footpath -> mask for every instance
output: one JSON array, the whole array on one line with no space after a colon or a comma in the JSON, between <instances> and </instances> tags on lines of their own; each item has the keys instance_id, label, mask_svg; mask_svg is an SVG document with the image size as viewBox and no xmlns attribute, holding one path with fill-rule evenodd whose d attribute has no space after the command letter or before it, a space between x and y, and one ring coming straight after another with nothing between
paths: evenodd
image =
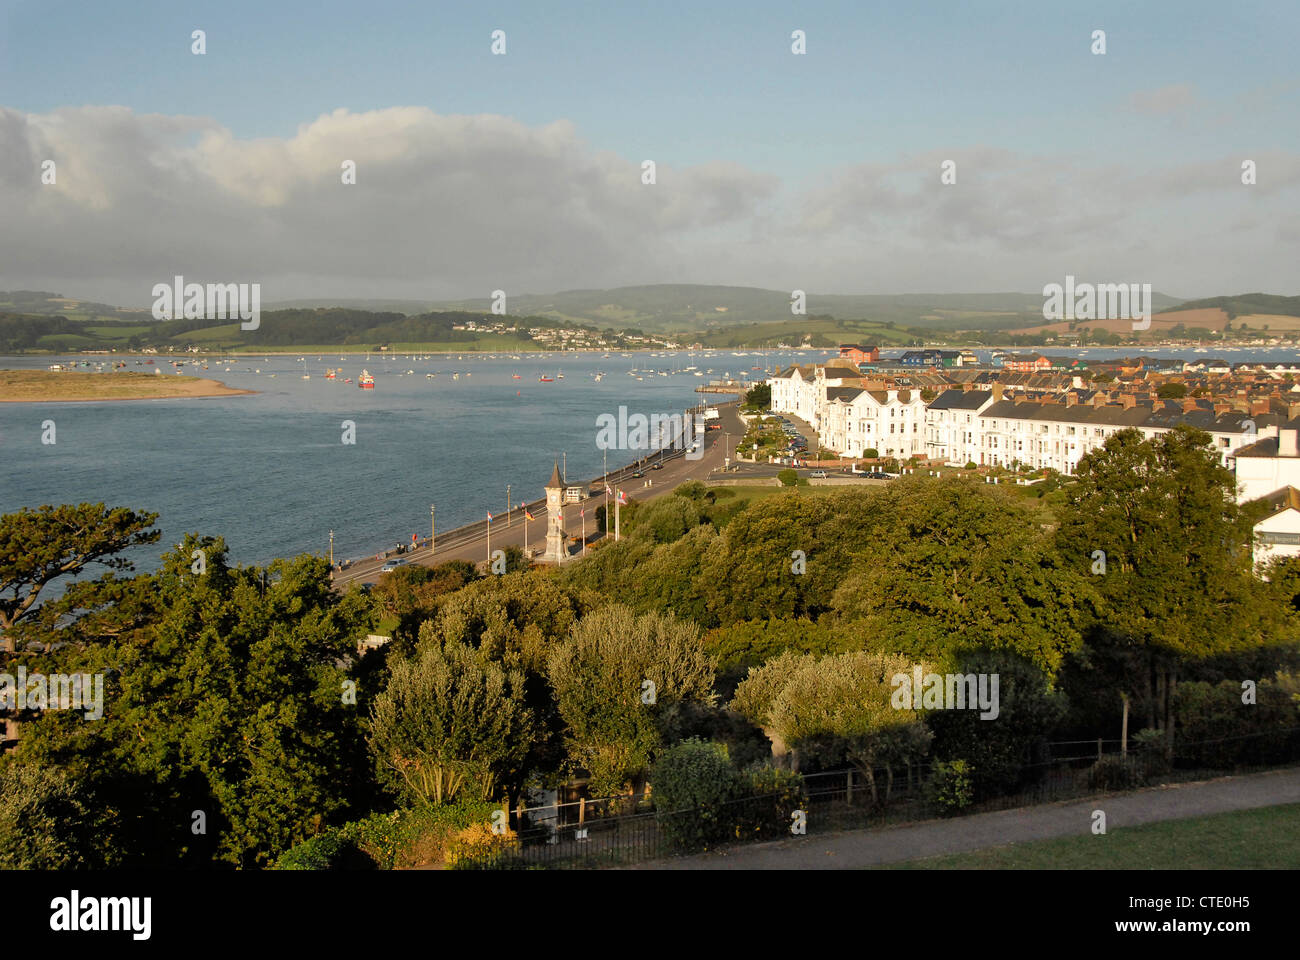
<instances>
[{"instance_id":1,"label":"footpath","mask_svg":"<svg viewBox=\"0 0 1300 960\"><path fill-rule=\"evenodd\" d=\"M1093 810L1105 811L1107 832L1143 824L1300 802L1300 768L1147 788L1136 791L956 818L868 830L849 831L736 847L701 855L641 864L637 869L794 869L855 869L1045 839L1090 834Z\"/></svg>"}]
</instances>

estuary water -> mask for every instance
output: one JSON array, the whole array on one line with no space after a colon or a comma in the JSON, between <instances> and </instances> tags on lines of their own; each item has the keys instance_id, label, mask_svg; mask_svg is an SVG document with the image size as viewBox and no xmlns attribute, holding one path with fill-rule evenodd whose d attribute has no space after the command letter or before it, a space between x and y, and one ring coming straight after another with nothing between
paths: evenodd
<instances>
[{"instance_id":1,"label":"estuary water","mask_svg":"<svg viewBox=\"0 0 1300 960\"><path fill-rule=\"evenodd\" d=\"M332 528L336 559L360 558L428 534L433 504L440 532L506 510L508 484L511 503L540 498L555 461L564 462L570 482L583 482L603 472L602 452L596 445L598 415L674 413L701 402L731 397L695 393L696 386L727 377L757 379L767 370L834 357L836 350L663 352L482 355L278 355L189 361L180 372L259 392L237 397L85 403L0 403L0 513L47 504L98 502L160 513L161 542L131 556L142 569L153 569L162 550L189 532L225 536L233 562L258 564L303 552L326 553ZM44 368L53 363L126 361L128 371L164 370L159 376L177 375L166 356L0 357L0 368ZM1296 348L1209 348L1208 355L1233 361L1296 361ZM1045 353L1097 359L1136 354L1131 348L1047 349ZM1193 359L1201 352L1188 347L1140 352ZM641 454L610 451L609 468L620 466ZM42 422L55 421L55 444L42 444ZM363 367L375 377L375 390L358 389ZM355 423L355 444L344 444L344 421ZM985 362L992 351L977 349Z\"/></svg>"},{"instance_id":2,"label":"estuary water","mask_svg":"<svg viewBox=\"0 0 1300 960\"><path fill-rule=\"evenodd\" d=\"M0 403L0 513L47 504L98 502L160 513L161 541L131 556L141 569L153 569L161 552L188 532L225 536L233 562L258 563L303 552L327 552L332 528L336 559L362 557L430 533L430 505L435 505L439 532L504 511L508 501L537 500L556 460L566 464L569 481L582 482L603 473L603 453L595 444L600 414L673 414L704 401L732 398L694 392L712 379L762 377L763 369L826 357L829 352L680 351L659 353L570 353L485 357L470 355L303 355L241 356L235 363L213 358L186 363L180 372L259 392L235 397L83 403ZM163 370L159 377L177 375L168 356L0 357L0 368L44 368L53 363L126 361L126 371ZM609 451L611 470L643 454ZM42 422L55 421L55 444L42 444ZM373 391L358 388L363 367L376 378ZM344 443L344 421L355 423L355 444Z\"/></svg>"}]
</instances>

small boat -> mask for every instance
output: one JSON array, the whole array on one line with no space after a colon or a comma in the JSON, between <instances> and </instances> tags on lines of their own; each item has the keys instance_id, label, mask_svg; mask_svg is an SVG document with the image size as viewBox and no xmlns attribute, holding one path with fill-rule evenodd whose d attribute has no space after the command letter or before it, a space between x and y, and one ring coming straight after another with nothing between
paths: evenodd
<instances>
[{"instance_id":1,"label":"small boat","mask_svg":"<svg viewBox=\"0 0 1300 960\"><path fill-rule=\"evenodd\" d=\"M539 382L554 382L554 378L543 376L539 377Z\"/></svg>"},{"instance_id":2,"label":"small boat","mask_svg":"<svg viewBox=\"0 0 1300 960\"><path fill-rule=\"evenodd\" d=\"M521 376L517 374L513 374L511 379L520 380Z\"/></svg>"},{"instance_id":3,"label":"small boat","mask_svg":"<svg viewBox=\"0 0 1300 960\"><path fill-rule=\"evenodd\" d=\"M368 370L364 369L359 379L359 387L362 389L374 389L375 382L375 378L369 374Z\"/></svg>"},{"instance_id":4,"label":"small boat","mask_svg":"<svg viewBox=\"0 0 1300 960\"><path fill-rule=\"evenodd\" d=\"M326 372L326 379L335 380L337 375L337 370L334 368L329 368Z\"/></svg>"}]
</instances>

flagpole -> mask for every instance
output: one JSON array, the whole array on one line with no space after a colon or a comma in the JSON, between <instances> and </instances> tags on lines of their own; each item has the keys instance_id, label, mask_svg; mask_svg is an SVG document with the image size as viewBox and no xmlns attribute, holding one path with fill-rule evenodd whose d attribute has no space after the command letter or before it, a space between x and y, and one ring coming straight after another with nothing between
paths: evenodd
<instances>
[{"instance_id":1,"label":"flagpole","mask_svg":"<svg viewBox=\"0 0 1300 960\"><path fill-rule=\"evenodd\" d=\"M582 549L582 554L585 555L586 549L585 522L585 505L581 511L583 544Z\"/></svg>"},{"instance_id":2,"label":"flagpole","mask_svg":"<svg viewBox=\"0 0 1300 960\"><path fill-rule=\"evenodd\" d=\"M619 542L620 528L619 522L620 516L620 508L622 496L622 491L620 490L615 500L615 542Z\"/></svg>"},{"instance_id":3,"label":"flagpole","mask_svg":"<svg viewBox=\"0 0 1300 960\"><path fill-rule=\"evenodd\" d=\"M524 553L526 563L529 557L528 550L527 532L528 530L528 522L529 516L525 502L524 507L525 518L524 523Z\"/></svg>"},{"instance_id":4,"label":"flagpole","mask_svg":"<svg viewBox=\"0 0 1300 960\"><path fill-rule=\"evenodd\" d=\"M489 512L487 523L487 561L490 570L491 563L490 532L491 516Z\"/></svg>"}]
</instances>

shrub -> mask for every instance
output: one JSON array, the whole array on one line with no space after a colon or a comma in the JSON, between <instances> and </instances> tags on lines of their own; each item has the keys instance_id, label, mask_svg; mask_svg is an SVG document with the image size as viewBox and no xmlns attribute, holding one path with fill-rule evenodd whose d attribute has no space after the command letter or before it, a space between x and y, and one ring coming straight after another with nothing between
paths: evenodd
<instances>
[{"instance_id":1,"label":"shrub","mask_svg":"<svg viewBox=\"0 0 1300 960\"><path fill-rule=\"evenodd\" d=\"M695 738L685 740L663 752L652 769L651 780L661 834L669 844L678 849L706 848L734 835L734 828L730 822L728 802L736 798L742 786L724 745Z\"/></svg>"},{"instance_id":2,"label":"shrub","mask_svg":"<svg viewBox=\"0 0 1300 960\"><path fill-rule=\"evenodd\" d=\"M1113 754L1101 757L1091 768L1089 774L1090 787L1095 790L1118 790L1131 789L1141 785L1144 781L1141 762L1133 758Z\"/></svg>"},{"instance_id":3,"label":"shrub","mask_svg":"<svg viewBox=\"0 0 1300 960\"><path fill-rule=\"evenodd\" d=\"M463 801L453 804L421 807L376 814L326 831L299 844L281 856L274 868L284 870L323 870L390 869L408 867L441 859L449 839L457 832L476 823L489 823L496 803Z\"/></svg>"},{"instance_id":4,"label":"shrub","mask_svg":"<svg viewBox=\"0 0 1300 960\"><path fill-rule=\"evenodd\" d=\"M797 486L798 478L797 474L792 468L784 468L777 475L779 482L785 486Z\"/></svg>"},{"instance_id":5,"label":"shrub","mask_svg":"<svg viewBox=\"0 0 1300 960\"><path fill-rule=\"evenodd\" d=\"M970 461L966 463L965 468L967 470L973 470L977 469L977 465L974 461Z\"/></svg>"},{"instance_id":6,"label":"shrub","mask_svg":"<svg viewBox=\"0 0 1300 960\"><path fill-rule=\"evenodd\" d=\"M448 869L489 869L501 865L517 839L517 834L507 828L502 834L494 833L491 823L477 822L459 830L447 845L445 860Z\"/></svg>"},{"instance_id":7,"label":"shrub","mask_svg":"<svg viewBox=\"0 0 1300 960\"><path fill-rule=\"evenodd\" d=\"M354 844L342 838L337 831L331 831L308 839L290 849L281 856L274 867L279 870L340 870L352 868L364 869L366 864L373 868L374 863L358 850Z\"/></svg>"},{"instance_id":8,"label":"shrub","mask_svg":"<svg viewBox=\"0 0 1300 960\"><path fill-rule=\"evenodd\" d=\"M764 764L749 768L739 774L740 785L751 796L745 800L731 804L735 830L734 835L737 840L755 840L774 839L788 835L793 810L802 808L804 801L804 781L801 774Z\"/></svg>"},{"instance_id":9,"label":"shrub","mask_svg":"<svg viewBox=\"0 0 1300 960\"><path fill-rule=\"evenodd\" d=\"M956 815L967 808L973 803L975 794L973 768L966 760L958 759L949 762L941 761L935 764L929 784L930 801L942 816Z\"/></svg>"},{"instance_id":10,"label":"shrub","mask_svg":"<svg viewBox=\"0 0 1300 960\"><path fill-rule=\"evenodd\" d=\"M864 451L864 457L868 459L875 459L879 457L879 451L875 448L870 448Z\"/></svg>"}]
</instances>

